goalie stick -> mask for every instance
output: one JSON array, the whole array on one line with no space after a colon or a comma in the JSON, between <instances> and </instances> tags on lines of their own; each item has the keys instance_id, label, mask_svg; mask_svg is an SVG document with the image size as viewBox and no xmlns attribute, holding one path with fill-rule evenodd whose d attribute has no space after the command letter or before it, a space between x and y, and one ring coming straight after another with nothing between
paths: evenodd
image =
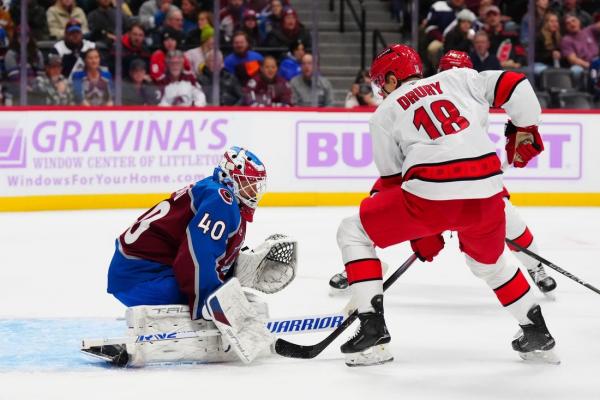
<instances>
[{"instance_id":1,"label":"goalie stick","mask_svg":"<svg viewBox=\"0 0 600 400\"><path fill-rule=\"evenodd\" d=\"M281 339L277 339L274 347L276 353L284 357L295 358L310 359L315 357L319 354L328 346L346 329L358 318L358 312L356 309L347 319L322 341L313 345L300 345ZM387 290L414 262L418 258L414 253L383 283L383 291Z\"/></svg>"},{"instance_id":2,"label":"goalie stick","mask_svg":"<svg viewBox=\"0 0 600 400\"><path fill-rule=\"evenodd\" d=\"M549 267L580 284L597 293L600 294L600 290L588 283L584 281L572 274L529 250L521 246L512 240L507 238L506 241L509 244L525 254L535 259L541 263Z\"/></svg>"}]
</instances>

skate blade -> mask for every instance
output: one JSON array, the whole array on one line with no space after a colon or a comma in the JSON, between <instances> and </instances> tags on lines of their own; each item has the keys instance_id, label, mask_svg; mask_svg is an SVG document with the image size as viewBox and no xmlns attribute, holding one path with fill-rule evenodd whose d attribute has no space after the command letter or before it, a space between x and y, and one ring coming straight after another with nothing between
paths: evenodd
<instances>
[{"instance_id":1,"label":"skate blade","mask_svg":"<svg viewBox=\"0 0 600 400\"><path fill-rule=\"evenodd\" d=\"M540 363L547 364L558 365L562 362L556 353L553 349L544 351L540 350L537 350L530 352L525 353L519 352L519 356L524 360L531 363Z\"/></svg>"},{"instance_id":2,"label":"skate blade","mask_svg":"<svg viewBox=\"0 0 600 400\"><path fill-rule=\"evenodd\" d=\"M345 354L345 361L346 365L350 367L379 365L393 361L393 357L387 348L385 344L383 345L377 345L367 349L362 352L357 353Z\"/></svg>"}]
</instances>

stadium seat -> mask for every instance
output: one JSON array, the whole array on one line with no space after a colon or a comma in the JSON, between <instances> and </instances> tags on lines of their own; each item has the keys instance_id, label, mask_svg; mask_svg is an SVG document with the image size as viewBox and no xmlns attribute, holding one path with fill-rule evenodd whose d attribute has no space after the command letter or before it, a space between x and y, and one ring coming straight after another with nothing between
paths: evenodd
<instances>
[{"instance_id":1,"label":"stadium seat","mask_svg":"<svg viewBox=\"0 0 600 400\"><path fill-rule=\"evenodd\" d=\"M592 97L589 93L575 92L573 93L560 93L558 96L558 103L560 108L575 109L590 109L594 107Z\"/></svg>"},{"instance_id":2,"label":"stadium seat","mask_svg":"<svg viewBox=\"0 0 600 400\"><path fill-rule=\"evenodd\" d=\"M549 94L544 92L536 92L536 95L542 109L549 108L551 108L551 98Z\"/></svg>"},{"instance_id":3,"label":"stadium seat","mask_svg":"<svg viewBox=\"0 0 600 400\"><path fill-rule=\"evenodd\" d=\"M557 68L548 68L541 73L540 82L542 89L552 94L567 92L572 92L576 90L576 84L569 69Z\"/></svg>"}]
</instances>

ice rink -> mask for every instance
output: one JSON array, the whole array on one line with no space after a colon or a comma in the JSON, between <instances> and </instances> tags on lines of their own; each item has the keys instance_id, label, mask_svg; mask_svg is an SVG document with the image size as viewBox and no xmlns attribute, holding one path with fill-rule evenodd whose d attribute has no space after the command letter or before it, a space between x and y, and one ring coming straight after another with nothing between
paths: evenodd
<instances>
[{"instance_id":1,"label":"ice rink","mask_svg":"<svg viewBox=\"0 0 600 400\"><path fill-rule=\"evenodd\" d=\"M347 368L339 351L340 339L314 360L294 360L271 356L248 366L233 364L161 367L145 369L115 369L79 354L79 340L84 337L120 336L125 328L123 306L105 292L107 267L114 250L114 240L143 210L110 210L58 212L0 213L0 246L2 253L0 281L0 400L35 399L174 399L359 399L363 400L412 399L600 399L600 296L557 273L557 301L548 301L536 290L549 328L557 341L557 351L563 360L561 366L525 364L509 346L518 325L500 306L491 290L468 271L455 239L446 234L446 248L433 263L415 263L385 295L386 318L392 337L393 363L375 367ZM340 310L348 299L328 296L328 278L342 268L334 236L340 219L357 211L353 208L259 208L245 242L253 248L271 233L280 232L299 238L299 269L297 278L285 291L268 297L273 317L334 312ZM538 241L541 256L600 288L600 208L519 208ZM410 255L408 247L403 245L380 252L382 259L395 268ZM314 343L326 333L285 336L290 341ZM343 338L355 332L353 326Z\"/></svg>"}]
</instances>

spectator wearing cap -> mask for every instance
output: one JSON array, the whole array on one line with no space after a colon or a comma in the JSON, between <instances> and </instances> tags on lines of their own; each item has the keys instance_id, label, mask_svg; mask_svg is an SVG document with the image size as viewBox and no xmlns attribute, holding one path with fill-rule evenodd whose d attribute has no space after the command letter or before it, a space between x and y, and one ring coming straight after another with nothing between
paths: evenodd
<instances>
[{"instance_id":1,"label":"spectator wearing cap","mask_svg":"<svg viewBox=\"0 0 600 400\"><path fill-rule=\"evenodd\" d=\"M281 0L271 0L269 6L262 11L260 18L259 26L261 33L265 38L272 30L280 28L284 13L283 14L284 8L283 4Z\"/></svg>"},{"instance_id":2,"label":"spectator wearing cap","mask_svg":"<svg viewBox=\"0 0 600 400\"><path fill-rule=\"evenodd\" d=\"M69 20L75 19L79 21L83 34L88 33L88 24L86 16L83 10L75 5L75 0L56 0L55 4L48 9L46 13L47 22L50 35L58 39L63 39L65 32L65 26Z\"/></svg>"},{"instance_id":3,"label":"spectator wearing cap","mask_svg":"<svg viewBox=\"0 0 600 400\"><path fill-rule=\"evenodd\" d=\"M469 55L473 63L473 68L479 72L487 70L500 70L501 68L500 62L494 53L490 53L490 43L488 35L485 31L481 30L475 34L473 45L474 49Z\"/></svg>"},{"instance_id":4,"label":"spectator wearing cap","mask_svg":"<svg viewBox=\"0 0 600 400\"><path fill-rule=\"evenodd\" d=\"M130 64L133 60L142 59L147 65L149 62L151 54L146 44L144 29L140 23L134 22L129 27L128 31L121 37L122 49L122 69L124 77L128 76L128 73ZM114 62L116 62L116 56L114 46L111 53L112 54L111 61L112 61L110 70L114 72Z\"/></svg>"},{"instance_id":5,"label":"spectator wearing cap","mask_svg":"<svg viewBox=\"0 0 600 400\"><path fill-rule=\"evenodd\" d=\"M146 29L152 29L160 27L163 23L168 12L177 9L179 9L173 4L173 0L146 0L139 9L138 18L142 25Z\"/></svg>"},{"instance_id":6,"label":"spectator wearing cap","mask_svg":"<svg viewBox=\"0 0 600 400\"><path fill-rule=\"evenodd\" d=\"M207 52L205 64L201 66L200 74L198 76L198 80L202 87L207 98L208 104L215 105L228 106L241 105L243 98L242 86L236 77L223 68L223 57L220 51L215 53L214 49ZM219 73L219 104L216 104L212 96L213 78L213 69Z\"/></svg>"},{"instance_id":7,"label":"spectator wearing cap","mask_svg":"<svg viewBox=\"0 0 600 400\"><path fill-rule=\"evenodd\" d=\"M313 74L318 73L313 71L313 56L307 53L302 57L301 64L301 69L302 73L291 80L290 85L292 89L292 104L295 106L312 106L312 82ZM317 84L316 88L317 96L317 106L322 107L329 107L333 105L333 88L330 82L324 77L317 75Z\"/></svg>"},{"instance_id":8,"label":"spectator wearing cap","mask_svg":"<svg viewBox=\"0 0 600 400\"><path fill-rule=\"evenodd\" d=\"M198 47L202 45L206 40L214 36L213 17L211 11L200 11L197 16L197 23L196 27L187 34L185 39L185 43L187 47L192 48Z\"/></svg>"},{"instance_id":9,"label":"spectator wearing cap","mask_svg":"<svg viewBox=\"0 0 600 400\"><path fill-rule=\"evenodd\" d=\"M547 12L544 16L542 25L536 37L535 48L535 56L534 73L538 75L549 67L561 67L561 60L562 56L560 50L561 37L559 19L558 15L552 12Z\"/></svg>"},{"instance_id":10,"label":"spectator wearing cap","mask_svg":"<svg viewBox=\"0 0 600 400\"><path fill-rule=\"evenodd\" d=\"M256 107L287 107L291 106L291 89L289 83L283 78L277 75L278 70L276 58L270 56L266 56L263 61L261 66L260 73L249 79L244 89L244 101L245 105Z\"/></svg>"},{"instance_id":11,"label":"spectator wearing cap","mask_svg":"<svg viewBox=\"0 0 600 400\"><path fill-rule=\"evenodd\" d=\"M599 43L597 38L600 33L600 22L597 22L585 28L581 28L581 22L576 14L565 14L564 19L565 33L561 40L561 51L562 55L567 61L576 79L579 79L583 71L590 68L590 63L599 56Z\"/></svg>"},{"instance_id":12,"label":"spectator wearing cap","mask_svg":"<svg viewBox=\"0 0 600 400\"><path fill-rule=\"evenodd\" d=\"M249 78L255 75L260 70L260 64L263 60L263 56L261 54L251 50L249 42L246 33L238 30L234 35L232 40L233 52L226 57L224 61L224 66L226 70L235 75L244 86Z\"/></svg>"},{"instance_id":13,"label":"spectator wearing cap","mask_svg":"<svg viewBox=\"0 0 600 400\"><path fill-rule=\"evenodd\" d=\"M101 68L100 61L100 54L98 50L93 48L83 54L84 67L83 70L73 72L72 79L75 102L76 104L86 106L113 106L113 85L112 76L108 70Z\"/></svg>"},{"instance_id":14,"label":"spectator wearing cap","mask_svg":"<svg viewBox=\"0 0 600 400\"><path fill-rule=\"evenodd\" d=\"M468 53L472 47L472 41L475 35L475 31L473 28L473 24L476 18L474 13L467 9L463 9L457 14L456 23L452 29L445 34L444 43L444 51L455 50L466 52Z\"/></svg>"},{"instance_id":15,"label":"spectator wearing cap","mask_svg":"<svg viewBox=\"0 0 600 400\"><path fill-rule=\"evenodd\" d=\"M160 99L160 92L156 86L152 83L147 74L147 63L142 59L134 59L129 63L127 77L123 80L122 101L122 105L157 105Z\"/></svg>"},{"instance_id":16,"label":"spectator wearing cap","mask_svg":"<svg viewBox=\"0 0 600 400\"><path fill-rule=\"evenodd\" d=\"M64 29L65 33L63 39L54 44L54 48L58 54L62 57L62 74L67 77L71 77L72 71L83 69L83 60L81 55L96 46L94 42L84 39L83 36L82 25L78 20L72 19L67 22Z\"/></svg>"},{"instance_id":17,"label":"spectator wearing cap","mask_svg":"<svg viewBox=\"0 0 600 400\"><path fill-rule=\"evenodd\" d=\"M55 52L50 52L47 56L45 62L45 73L37 76L34 81L28 99L30 104L35 105L60 105L62 106L74 104L74 97L71 84L67 78L61 73L62 69L62 64L61 57Z\"/></svg>"},{"instance_id":18,"label":"spectator wearing cap","mask_svg":"<svg viewBox=\"0 0 600 400\"><path fill-rule=\"evenodd\" d=\"M168 52L176 50L181 46L181 33L171 28L165 28L162 33L161 44L161 48L155 51L150 58L150 76L155 82L159 80L164 76L166 69L166 56ZM191 63L184 57L184 69L189 72L191 69Z\"/></svg>"},{"instance_id":19,"label":"spectator wearing cap","mask_svg":"<svg viewBox=\"0 0 600 400\"><path fill-rule=\"evenodd\" d=\"M220 30L226 43L233 41L233 34L240 29L244 11L247 9L244 4L244 0L227 0L226 6L220 10L219 16L220 24Z\"/></svg>"},{"instance_id":20,"label":"spectator wearing cap","mask_svg":"<svg viewBox=\"0 0 600 400\"><path fill-rule=\"evenodd\" d=\"M89 13L88 18L88 22L90 31L90 35L89 39L95 42L101 42L111 47L116 37L115 38L116 20L117 16L116 9L113 5L111 0L97 0L98 7ZM128 17L122 14L122 26L125 27L128 25Z\"/></svg>"},{"instance_id":21,"label":"spectator wearing cap","mask_svg":"<svg viewBox=\"0 0 600 400\"><path fill-rule=\"evenodd\" d=\"M184 54L179 50L173 50L168 52L167 57L167 69L165 75L159 80L158 84L160 87L162 96L159 105L162 106L196 106L198 107L206 105L206 98L200 86L191 72L184 70Z\"/></svg>"},{"instance_id":22,"label":"spectator wearing cap","mask_svg":"<svg viewBox=\"0 0 600 400\"><path fill-rule=\"evenodd\" d=\"M299 21L296 12L291 8L285 8L282 22L280 27L271 31L267 36L265 40L265 46L275 48L289 48L294 42L301 41L304 43L306 47L311 47L311 39L310 35L305 28Z\"/></svg>"},{"instance_id":23,"label":"spectator wearing cap","mask_svg":"<svg viewBox=\"0 0 600 400\"><path fill-rule=\"evenodd\" d=\"M288 81L289 81L296 76L301 74L301 60L305 53L306 55L306 49L304 44L300 39L290 46L290 50L285 57L281 62L279 69L278 74Z\"/></svg>"},{"instance_id":24,"label":"spectator wearing cap","mask_svg":"<svg viewBox=\"0 0 600 400\"><path fill-rule=\"evenodd\" d=\"M464 8L465 0L448 0L446 1L437 1L432 4L425 19L425 31L427 38L427 50L428 60L435 66L436 66L443 50L443 33L446 29L456 18L457 13Z\"/></svg>"},{"instance_id":25,"label":"spectator wearing cap","mask_svg":"<svg viewBox=\"0 0 600 400\"><path fill-rule=\"evenodd\" d=\"M244 13L242 23L241 30L247 34L251 47L260 46L263 40L258 25L257 13L251 9L247 9Z\"/></svg>"},{"instance_id":26,"label":"spectator wearing cap","mask_svg":"<svg viewBox=\"0 0 600 400\"><path fill-rule=\"evenodd\" d=\"M512 22L510 23L502 23L502 16L500 10L497 6L493 5L484 10L485 22L484 30L488 33L490 45L489 52L495 54L499 61L502 68L520 68L525 62L525 51L519 40L519 35L518 26Z\"/></svg>"},{"instance_id":27,"label":"spectator wearing cap","mask_svg":"<svg viewBox=\"0 0 600 400\"><path fill-rule=\"evenodd\" d=\"M197 0L181 0L181 10L184 18L183 23L183 31L185 35L197 28L197 19L199 11L199 6Z\"/></svg>"}]
</instances>

